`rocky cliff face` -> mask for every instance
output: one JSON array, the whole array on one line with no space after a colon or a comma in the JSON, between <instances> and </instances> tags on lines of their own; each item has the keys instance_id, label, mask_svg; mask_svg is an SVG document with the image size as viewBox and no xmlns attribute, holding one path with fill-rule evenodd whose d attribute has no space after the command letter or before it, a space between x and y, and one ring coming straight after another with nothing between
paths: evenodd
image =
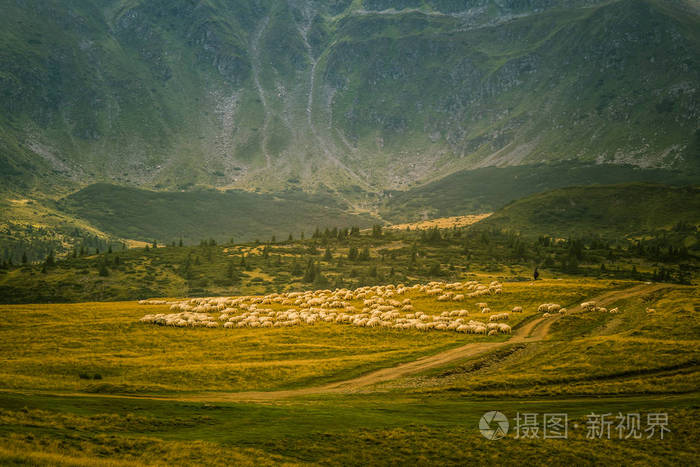
<instances>
[{"instance_id":1,"label":"rocky cliff face","mask_svg":"<svg viewBox=\"0 0 700 467\"><path fill-rule=\"evenodd\" d=\"M0 174L2 186L22 190L77 186L99 180L157 188L182 189L197 185L277 190L292 187L313 188L324 184L360 206L365 192L403 188L463 169L567 159L697 169L700 150L697 84L700 80L700 31L698 13L692 2L649 0L310 0L221 2L214 0L15 0L6 7L0 22Z\"/></svg>"}]
</instances>

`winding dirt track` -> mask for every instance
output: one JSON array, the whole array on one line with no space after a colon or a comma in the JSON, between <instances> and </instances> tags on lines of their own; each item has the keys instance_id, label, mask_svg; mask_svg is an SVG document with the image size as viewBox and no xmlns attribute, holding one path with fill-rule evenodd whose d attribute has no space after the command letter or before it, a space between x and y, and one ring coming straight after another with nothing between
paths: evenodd
<instances>
[{"instance_id":1,"label":"winding dirt track","mask_svg":"<svg viewBox=\"0 0 700 467\"><path fill-rule=\"evenodd\" d=\"M371 385L384 382L446 365L457 361L487 353L501 347L515 343L537 342L546 339L552 324L559 319L559 315L546 318L537 318L516 329L512 337L505 342L479 343L471 343L389 368L380 369L352 379L323 385L290 390L223 393L218 392L181 395L170 397L148 396L122 396L102 394L69 394L77 396L84 396L187 401L216 402L251 401L268 401L286 399L292 397L319 394L350 393ZM641 295L646 295L671 286L662 284L644 284L623 290L610 292L593 298L599 305L609 305L618 301ZM582 312L578 305L569 309L570 313Z\"/></svg>"}]
</instances>

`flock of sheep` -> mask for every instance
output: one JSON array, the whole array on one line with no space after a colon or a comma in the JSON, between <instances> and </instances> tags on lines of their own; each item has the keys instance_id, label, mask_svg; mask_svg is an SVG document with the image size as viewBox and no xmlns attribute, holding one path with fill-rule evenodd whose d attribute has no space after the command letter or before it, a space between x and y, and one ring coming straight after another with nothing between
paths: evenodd
<instances>
[{"instance_id":1,"label":"flock of sheep","mask_svg":"<svg viewBox=\"0 0 700 467\"><path fill-rule=\"evenodd\" d=\"M614 314L619 313L620 309L616 307L611 309L605 307L597 306L596 301L588 301L580 304L582 312L593 312L610 313ZM568 313L567 307L566 309L557 304L549 303L539 305L538 312L541 312L545 318L552 316L557 313L564 315Z\"/></svg>"},{"instance_id":2,"label":"flock of sheep","mask_svg":"<svg viewBox=\"0 0 700 467\"><path fill-rule=\"evenodd\" d=\"M581 303L581 307L583 311L592 312L612 313L614 314L619 312L619 309L617 307L610 309L603 307L597 306L597 303L594 301L589 301L587 302Z\"/></svg>"},{"instance_id":3,"label":"flock of sheep","mask_svg":"<svg viewBox=\"0 0 700 467\"><path fill-rule=\"evenodd\" d=\"M258 296L194 298L187 300L170 302L163 300L141 300L140 305L170 305L170 314L149 314L141 318L140 322L160 325L182 327L267 328L312 325L318 322L336 323L364 327L379 327L395 329L413 329L421 331L451 331L463 333L494 335L500 333L511 334L511 326L501 322L509 319L509 313L499 313L488 316L488 323L467 318L469 311L462 309L443 312L437 316L414 310L412 299L400 297L410 292L418 295L431 296L442 302L460 302L468 298L502 293L502 284L496 281L487 285L470 281L449 283L435 282L407 287L402 284L381 286L363 287L353 290L343 289L280 293ZM489 314L490 310L486 303L477 303L483 314ZM359 309L349 302L362 300L363 308ZM284 311L271 309L270 305L288 307ZM522 312L522 307L515 307L512 312ZM218 318L211 314L218 313Z\"/></svg>"},{"instance_id":4,"label":"flock of sheep","mask_svg":"<svg viewBox=\"0 0 700 467\"><path fill-rule=\"evenodd\" d=\"M415 310L412 299L402 296L411 292L414 297L432 297L441 302L460 302L468 298L502 293L502 284L496 281L487 285L470 281L453 283L435 282L407 287L402 284L366 287L353 290L343 289L280 293L258 296L194 298L186 300L169 302L165 300L141 300L140 305L169 305L171 313L149 314L139 320L144 323L176 327L241 328L266 328L311 325L320 322L343 324L361 327L378 327L395 329L427 331L431 330L490 335L511 333L511 326L502 322L510 319L510 312L492 313L486 302L475 304L489 322L468 319L469 311L462 309L441 312L438 316ZM542 303L537 310L544 318L568 313L567 309L556 303ZM597 305L595 301L588 301L580 304L583 312L619 313L619 308L608 309ZM522 306L514 306L511 313L523 313ZM351 301L362 301L362 310L355 307ZM271 305L286 307L286 310L272 309Z\"/></svg>"}]
</instances>

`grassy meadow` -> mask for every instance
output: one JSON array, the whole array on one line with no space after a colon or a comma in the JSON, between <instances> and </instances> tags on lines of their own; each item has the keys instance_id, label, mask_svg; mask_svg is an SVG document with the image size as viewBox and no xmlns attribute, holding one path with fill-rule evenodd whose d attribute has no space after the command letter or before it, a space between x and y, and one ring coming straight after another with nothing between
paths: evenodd
<instances>
[{"instance_id":1,"label":"grassy meadow","mask_svg":"<svg viewBox=\"0 0 700 467\"><path fill-rule=\"evenodd\" d=\"M0 351L7 357L0 373L0 388L119 393L164 393L197 391L203 388L214 391L232 391L284 389L348 378L373 369L415 359L469 341L503 341L505 336L466 336L451 332L440 333L373 328L369 329L323 322L306 328L234 329L179 328L148 326L137 321L147 313L169 313L167 305L139 305L134 302L93 302L76 304L16 305L0 306ZM538 305L544 301L570 306L588 297L624 284L604 282L592 282L583 287L572 288L573 280L507 284L504 293L487 298L493 313L508 311L515 306L522 306L528 311L513 315L509 323L513 326L533 316ZM485 298L472 298L462 302L437 302L434 297L409 293L405 297L412 298L415 310L433 314L459 309L471 311L467 319L484 320L476 305ZM269 308L281 310L289 307L273 304ZM362 309L361 300L349 302ZM51 354L51 360L40 357Z\"/></svg>"},{"instance_id":2,"label":"grassy meadow","mask_svg":"<svg viewBox=\"0 0 700 467\"><path fill-rule=\"evenodd\" d=\"M470 311L469 318L484 319L475 304L484 300L495 313L520 305L526 310L509 321L515 331L541 316L536 310L539 303L554 302L574 309L579 302L611 293L621 313L574 313L553 317L545 340L508 342L509 336L485 336L445 332L365 328L333 323L271 329L175 328L137 322L145 313L168 312L166 305L141 305L131 302L36 305L3 305L0 309L0 462L4 465L250 465L291 464L358 465L507 463L516 458L535 465L567 463L692 464L697 455L700 331L698 288L678 285L649 286L638 282L565 277L531 282L504 282L502 294L444 303L410 291L414 308L432 314L461 307ZM502 346L425 371L343 391L290 394L273 392L312 387L352 378L467 344L503 342ZM570 428L568 439L516 439L512 430L504 440L487 440L477 430L479 417L489 410L501 410L512 422L517 412L568 413ZM670 433L663 439L587 439L586 416L592 413L631 413L668 413ZM235 397L245 391L266 391L270 397ZM642 286L642 293L625 296L626 289ZM479 276L478 281L487 283L493 276Z\"/></svg>"}]
</instances>

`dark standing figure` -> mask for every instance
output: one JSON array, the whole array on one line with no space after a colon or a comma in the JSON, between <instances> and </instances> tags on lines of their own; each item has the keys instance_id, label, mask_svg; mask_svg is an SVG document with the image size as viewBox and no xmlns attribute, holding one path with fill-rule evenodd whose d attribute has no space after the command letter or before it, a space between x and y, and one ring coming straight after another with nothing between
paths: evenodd
<instances>
[{"instance_id":1,"label":"dark standing figure","mask_svg":"<svg viewBox=\"0 0 700 467\"><path fill-rule=\"evenodd\" d=\"M533 277L535 281L538 280L539 276L538 268L536 267L533 274Z\"/></svg>"}]
</instances>

